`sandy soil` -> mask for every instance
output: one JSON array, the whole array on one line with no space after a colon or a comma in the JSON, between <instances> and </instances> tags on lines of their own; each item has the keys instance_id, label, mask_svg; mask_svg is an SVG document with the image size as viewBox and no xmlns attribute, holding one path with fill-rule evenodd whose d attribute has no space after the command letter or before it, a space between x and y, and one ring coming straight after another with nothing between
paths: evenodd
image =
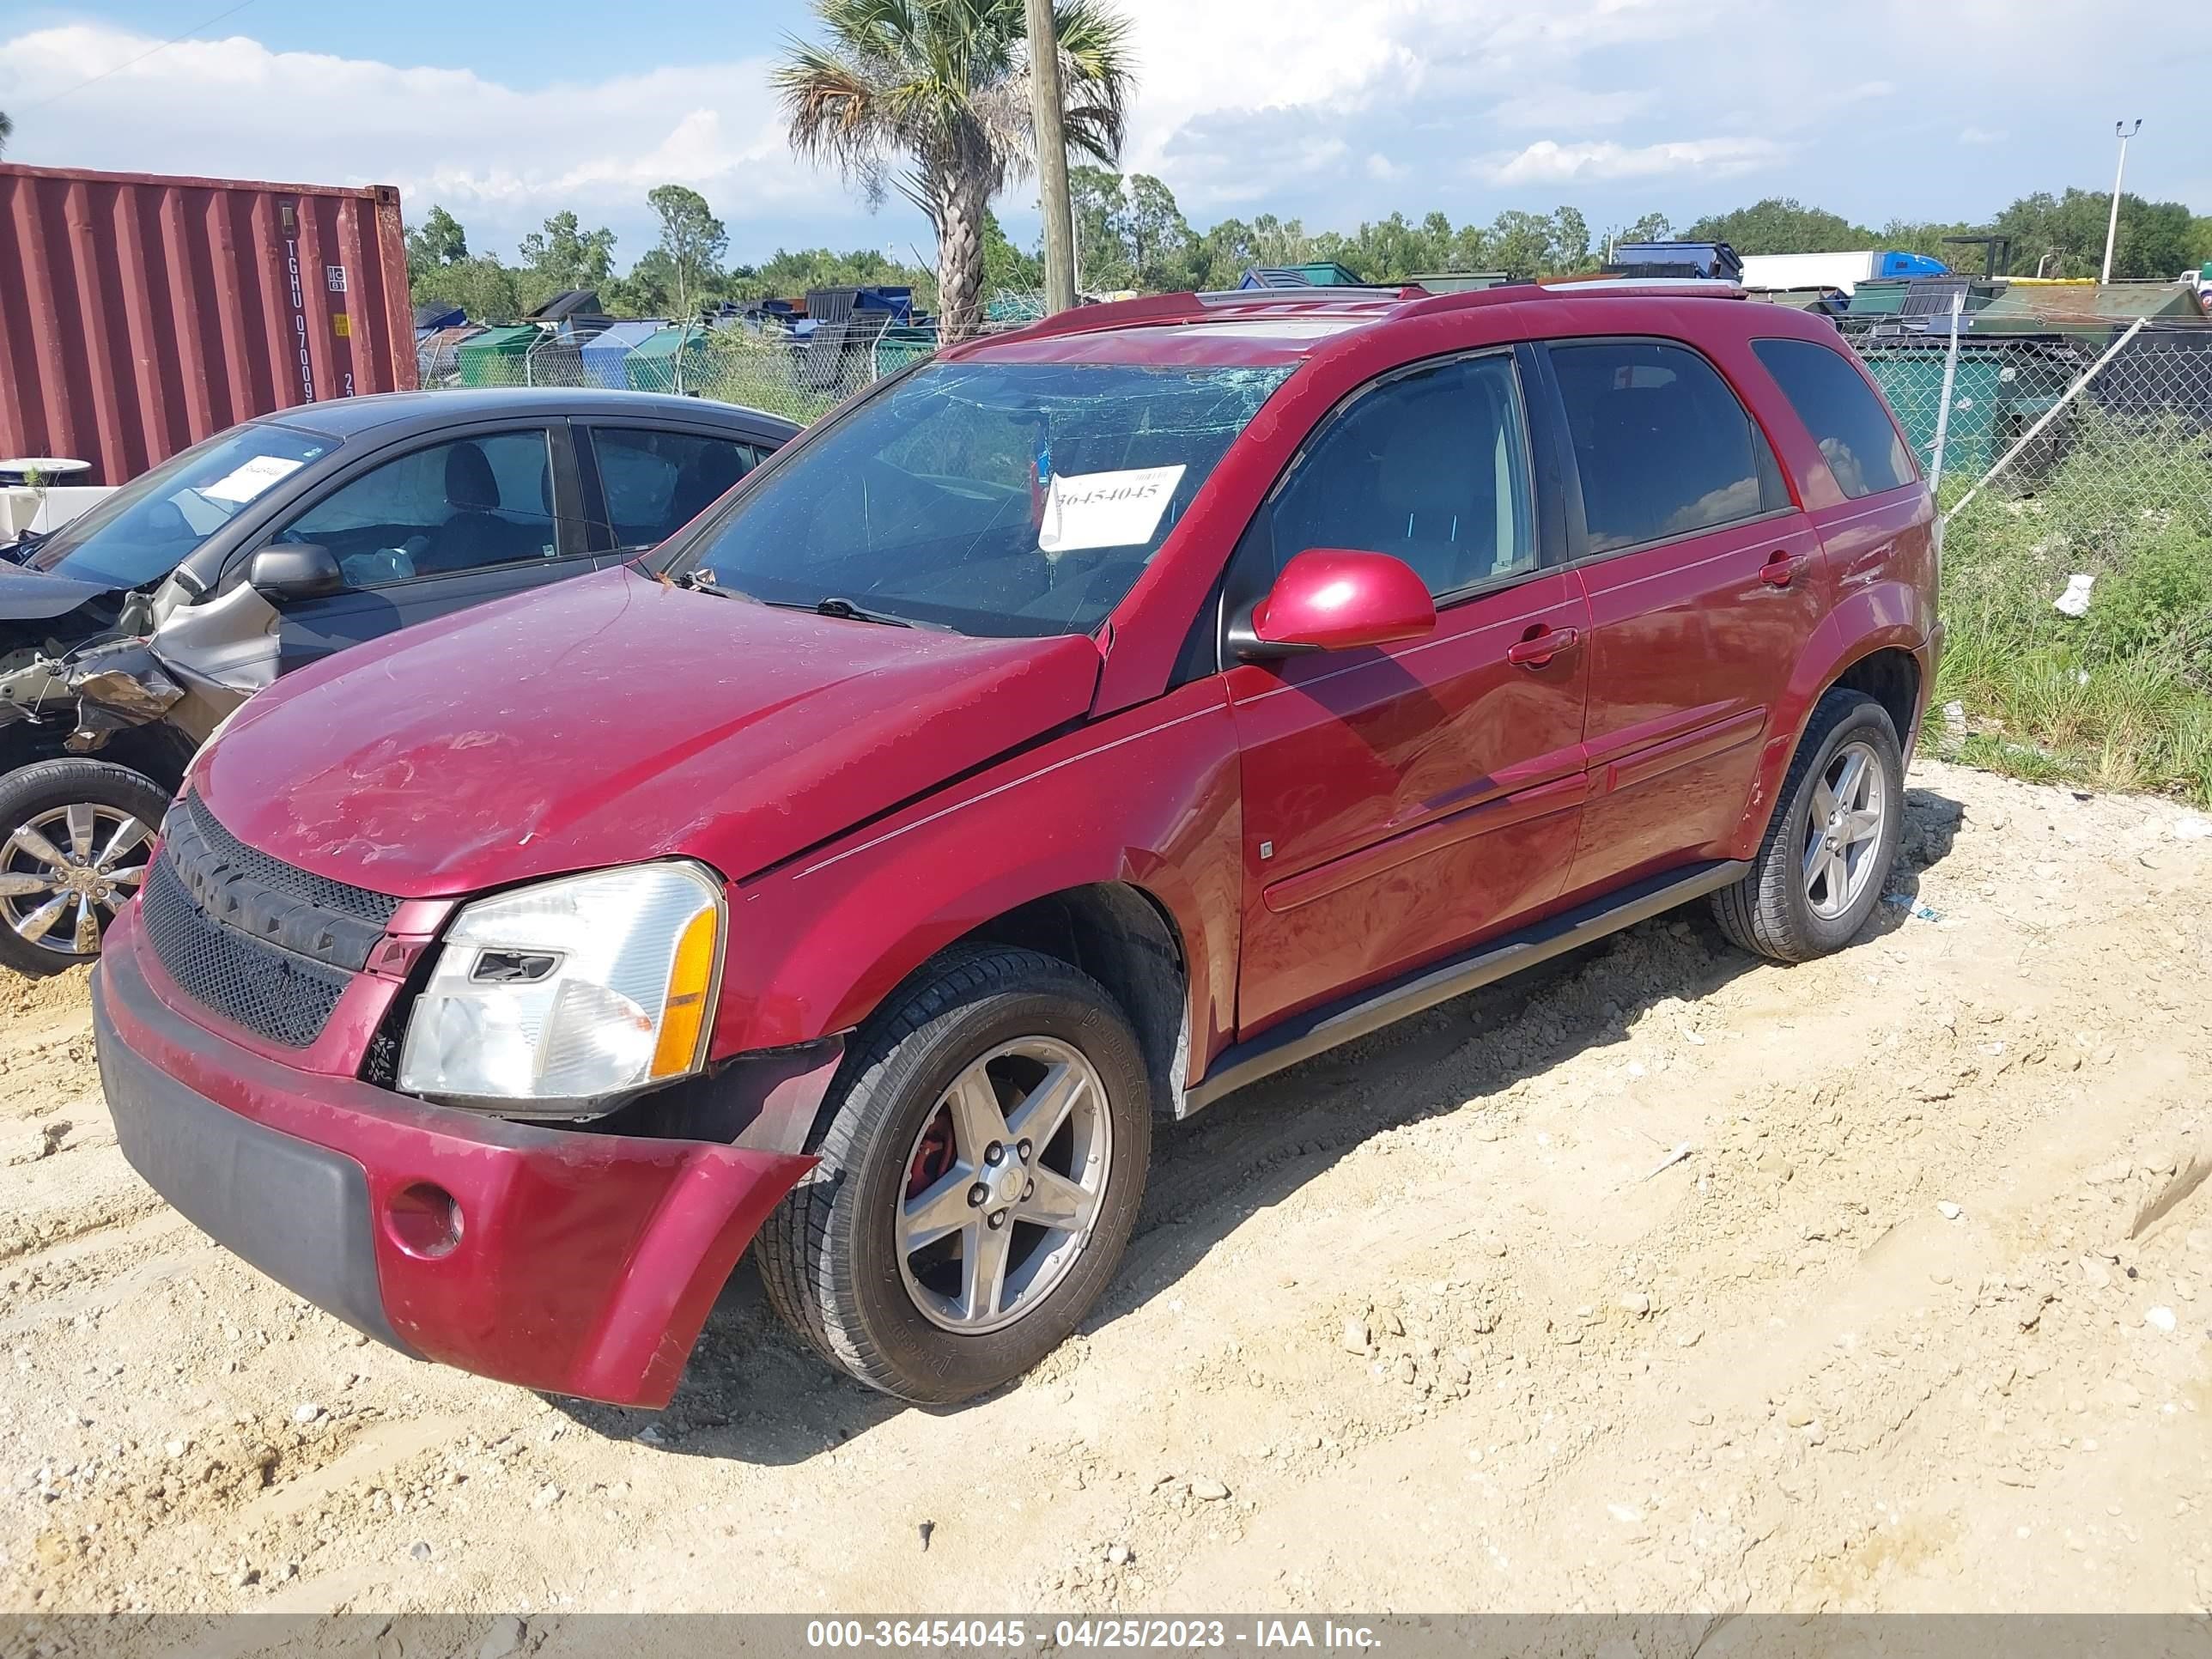
<instances>
[{"instance_id":1,"label":"sandy soil","mask_svg":"<svg viewBox=\"0 0 2212 1659\"><path fill-rule=\"evenodd\" d=\"M208 1244L140 1185L119 1157L96 1088L82 981L0 983L0 1608L216 1610L878 1609L2201 1609L2212 1601L2212 1198L2204 1071L2212 1056L2212 826L2161 802L2077 796L1927 763L1914 771L1905 870L1865 939L1832 960L1784 970L1733 952L1698 911L1664 919L1273 1081L1163 1134L1141 1231L1118 1283L1082 1335L1019 1386L957 1413L908 1411L831 1376L780 1331L742 1270L715 1315L674 1408L659 1418L534 1397L374 1347Z\"/></svg>"}]
</instances>

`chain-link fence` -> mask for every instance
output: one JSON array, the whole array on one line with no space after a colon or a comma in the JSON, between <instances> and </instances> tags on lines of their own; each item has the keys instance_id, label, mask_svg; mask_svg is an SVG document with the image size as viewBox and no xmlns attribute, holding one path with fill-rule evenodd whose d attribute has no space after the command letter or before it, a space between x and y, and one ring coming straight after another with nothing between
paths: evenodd
<instances>
[{"instance_id":1,"label":"chain-link fence","mask_svg":"<svg viewBox=\"0 0 2212 1659\"><path fill-rule=\"evenodd\" d=\"M2117 520L2179 513L2203 520L2212 504L2212 320L2143 322L2018 334L1952 333L1939 319L1938 331L1846 336L1901 421L1923 470L1934 472L1941 439L1942 494L1953 511L1986 491L2016 508L2029 501L2065 533L2085 536Z\"/></svg>"},{"instance_id":2,"label":"chain-link fence","mask_svg":"<svg viewBox=\"0 0 2212 1659\"><path fill-rule=\"evenodd\" d=\"M898 325L887 312L858 312L815 321L803 336L773 322L758 326L738 319L712 326L624 323L580 339L572 331L530 326L441 331L418 346L419 383L424 387L492 386L609 387L700 397L756 408L805 423L876 380L936 351L935 329ZM1019 328L1045 314L1042 295L1001 289L987 301L984 332Z\"/></svg>"}]
</instances>

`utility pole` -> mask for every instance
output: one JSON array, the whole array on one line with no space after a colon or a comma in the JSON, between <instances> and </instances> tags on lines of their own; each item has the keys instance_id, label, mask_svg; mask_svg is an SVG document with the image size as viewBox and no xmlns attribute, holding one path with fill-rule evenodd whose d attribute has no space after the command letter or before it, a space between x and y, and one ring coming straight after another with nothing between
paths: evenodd
<instances>
[{"instance_id":1,"label":"utility pole","mask_svg":"<svg viewBox=\"0 0 2212 1659\"><path fill-rule=\"evenodd\" d=\"M1043 229L1047 313L1058 313L1075 305L1073 222L1066 165L1062 94L1052 0L1025 0L1031 64L1033 112Z\"/></svg>"},{"instance_id":2,"label":"utility pole","mask_svg":"<svg viewBox=\"0 0 2212 1659\"><path fill-rule=\"evenodd\" d=\"M2114 249L2127 146L2129 142L2141 130L2142 119L2137 118L2130 127L2127 123L2116 121L2114 131L2119 143L2119 156L2112 199L2100 280L2104 284L2111 283Z\"/></svg>"}]
</instances>

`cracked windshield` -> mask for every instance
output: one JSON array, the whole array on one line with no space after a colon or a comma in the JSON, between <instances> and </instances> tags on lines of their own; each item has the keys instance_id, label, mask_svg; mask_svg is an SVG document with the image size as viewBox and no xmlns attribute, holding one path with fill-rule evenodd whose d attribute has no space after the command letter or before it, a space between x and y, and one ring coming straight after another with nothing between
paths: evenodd
<instances>
[{"instance_id":1,"label":"cracked windshield","mask_svg":"<svg viewBox=\"0 0 2212 1659\"><path fill-rule=\"evenodd\" d=\"M1237 436L1290 372L1288 367L1180 368L1000 362L928 366L852 414L741 501L732 517L695 552L695 566L718 586L768 603L816 607L829 599L888 619L984 635L1046 635L1090 631L1127 592Z\"/></svg>"}]
</instances>

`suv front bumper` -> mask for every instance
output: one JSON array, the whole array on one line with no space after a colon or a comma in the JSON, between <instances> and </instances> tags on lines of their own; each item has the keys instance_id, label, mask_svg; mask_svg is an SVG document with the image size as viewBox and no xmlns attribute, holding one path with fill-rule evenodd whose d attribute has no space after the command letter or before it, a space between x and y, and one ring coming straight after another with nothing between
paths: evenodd
<instances>
[{"instance_id":1,"label":"suv front bumper","mask_svg":"<svg viewBox=\"0 0 2212 1659\"><path fill-rule=\"evenodd\" d=\"M216 1240L299 1295L400 1351L533 1389L631 1406L665 1406L714 1299L762 1221L815 1163L811 1158L705 1142L548 1129L430 1104L353 1079L303 1072L246 1048L177 1007L131 906L108 931L93 981L94 1030L104 1090L125 1158L151 1186ZM450 1195L459 1211L457 1237L427 1249L406 1215L425 1186Z\"/></svg>"}]
</instances>

